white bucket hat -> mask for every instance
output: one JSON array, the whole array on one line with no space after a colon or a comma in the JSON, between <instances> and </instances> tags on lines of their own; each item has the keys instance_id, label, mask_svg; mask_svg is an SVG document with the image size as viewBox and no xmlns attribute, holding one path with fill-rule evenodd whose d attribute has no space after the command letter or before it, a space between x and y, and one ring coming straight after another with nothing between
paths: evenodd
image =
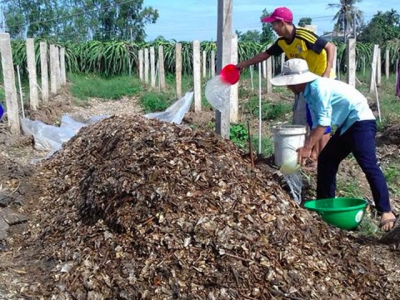
<instances>
[{"instance_id":1,"label":"white bucket hat","mask_svg":"<svg viewBox=\"0 0 400 300\"><path fill-rule=\"evenodd\" d=\"M278 86L282 86L293 85L310 82L318 78L319 76L309 71L307 62L303 59L293 58L295 59L290 59L285 62L284 61L282 73L271 79L270 80L271 84Z\"/></svg>"}]
</instances>

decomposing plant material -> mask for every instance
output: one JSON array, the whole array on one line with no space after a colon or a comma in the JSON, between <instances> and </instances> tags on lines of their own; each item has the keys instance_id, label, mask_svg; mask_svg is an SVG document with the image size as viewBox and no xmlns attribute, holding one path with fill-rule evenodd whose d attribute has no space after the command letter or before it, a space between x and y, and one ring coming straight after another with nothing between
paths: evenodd
<instances>
[{"instance_id":1,"label":"decomposing plant material","mask_svg":"<svg viewBox=\"0 0 400 300\"><path fill-rule=\"evenodd\" d=\"M46 196L41 199L41 234L36 241L42 246L42 257L55 260L56 264L41 292L59 299L334 299L373 299L380 295L393 300L399 291L399 281L390 277L387 270L377 267L368 256L360 254L361 247L344 232L329 226L307 211L297 205L273 178L273 174L252 166L234 145L211 132L199 131L136 116L110 117L83 129L49 160L43 163L42 173Z\"/></svg>"}]
</instances>

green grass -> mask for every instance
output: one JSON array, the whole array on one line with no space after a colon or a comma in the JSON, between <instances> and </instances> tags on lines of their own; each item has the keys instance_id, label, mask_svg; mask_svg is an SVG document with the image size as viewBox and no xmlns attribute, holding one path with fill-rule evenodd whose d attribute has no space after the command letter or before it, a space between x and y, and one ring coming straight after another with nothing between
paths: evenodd
<instances>
[{"instance_id":1,"label":"green grass","mask_svg":"<svg viewBox=\"0 0 400 300\"><path fill-rule=\"evenodd\" d=\"M384 167L383 170L384 175L386 180L391 194L399 194L400 190L400 161L396 160L392 160L389 165Z\"/></svg>"},{"instance_id":2,"label":"green grass","mask_svg":"<svg viewBox=\"0 0 400 300\"><path fill-rule=\"evenodd\" d=\"M337 187L336 189L338 198L339 197L343 197L358 198L362 195L362 191L361 191L357 181L353 181L343 178L338 177L340 178L337 178Z\"/></svg>"},{"instance_id":3,"label":"green grass","mask_svg":"<svg viewBox=\"0 0 400 300\"><path fill-rule=\"evenodd\" d=\"M374 92L370 93L370 75L368 74L364 75L359 71L356 76L359 81L356 85L357 89L366 96L373 110L377 114L378 130L381 130L392 124L398 123L400 116L400 103L399 99L395 95L395 74L390 74L389 79L382 75L381 84L378 88L378 93ZM381 113L381 122L379 121L378 114L378 100Z\"/></svg>"},{"instance_id":4,"label":"green grass","mask_svg":"<svg viewBox=\"0 0 400 300\"><path fill-rule=\"evenodd\" d=\"M154 112L158 112L166 110L173 102L172 98L167 94L165 93L153 92L149 92L143 93L140 97L140 103L142 107L146 113Z\"/></svg>"},{"instance_id":5,"label":"green grass","mask_svg":"<svg viewBox=\"0 0 400 300\"><path fill-rule=\"evenodd\" d=\"M272 155L274 153L273 146L273 139L269 137L262 137L261 140L261 153L259 154L262 154L267 157ZM258 153L259 151L259 137L257 136L252 135L251 138L252 147L254 152Z\"/></svg>"},{"instance_id":6,"label":"green grass","mask_svg":"<svg viewBox=\"0 0 400 300\"><path fill-rule=\"evenodd\" d=\"M124 96L129 96L138 95L142 90L142 86L138 78L126 76L115 77L108 79L94 75L72 74L68 74L68 78L72 83L71 91L73 96L81 100L86 100L89 98L98 98L108 100L113 100L122 98Z\"/></svg>"},{"instance_id":7,"label":"green grass","mask_svg":"<svg viewBox=\"0 0 400 300\"><path fill-rule=\"evenodd\" d=\"M282 119L286 114L290 113L292 109L292 105L290 103L280 102L274 102L262 101L261 106L262 113L261 111L262 120L267 121ZM252 96L249 100L244 106L246 112L250 113L254 117L258 117L259 113L259 100L257 96Z\"/></svg>"}]
</instances>

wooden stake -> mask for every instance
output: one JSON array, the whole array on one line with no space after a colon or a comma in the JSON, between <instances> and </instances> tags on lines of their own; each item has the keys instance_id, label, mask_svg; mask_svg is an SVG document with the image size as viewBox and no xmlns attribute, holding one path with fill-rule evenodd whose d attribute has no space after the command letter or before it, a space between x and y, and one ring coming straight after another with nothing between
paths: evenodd
<instances>
[{"instance_id":1,"label":"wooden stake","mask_svg":"<svg viewBox=\"0 0 400 300\"><path fill-rule=\"evenodd\" d=\"M251 140L251 136L250 125L249 121L247 121L248 131L248 136L249 148L251 164L252 168L254 168L254 160L252 147Z\"/></svg>"}]
</instances>

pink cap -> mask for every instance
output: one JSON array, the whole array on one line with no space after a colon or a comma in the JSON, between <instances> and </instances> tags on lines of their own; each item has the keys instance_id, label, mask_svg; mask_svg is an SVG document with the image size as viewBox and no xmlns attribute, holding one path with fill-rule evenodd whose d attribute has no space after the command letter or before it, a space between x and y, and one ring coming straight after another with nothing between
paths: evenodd
<instances>
[{"instance_id":1,"label":"pink cap","mask_svg":"<svg viewBox=\"0 0 400 300\"><path fill-rule=\"evenodd\" d=\"M266 17L262 19L262 22L269 23L273 22L277 20L280 20L288 23L292 23L293 19L293 15L291 11L286 7L279 7L274 10L274 12L268 17Z\"/></svg>"}]
</instances>

